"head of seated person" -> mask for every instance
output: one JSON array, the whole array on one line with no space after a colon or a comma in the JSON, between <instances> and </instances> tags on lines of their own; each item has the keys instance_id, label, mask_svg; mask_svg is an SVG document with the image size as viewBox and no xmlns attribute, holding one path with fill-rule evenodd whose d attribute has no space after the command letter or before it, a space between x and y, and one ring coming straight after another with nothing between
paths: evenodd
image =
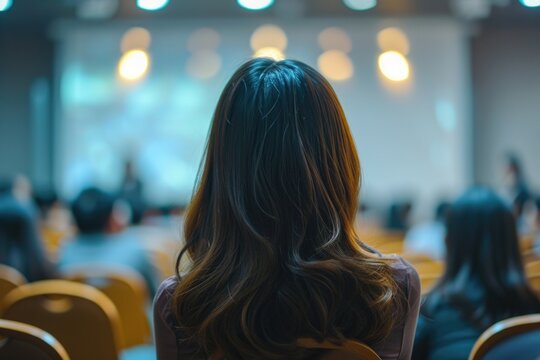
<instances>
[{"instance_id":1,"label":"head of seated person","mask_svg":"<svg viewBox=\"0 0 540 360\"><path fill-rule=\"evenodd\" d=\"M523 267L518 241L515 218L510 207L491 189L478 186L468 190L450 207L447 220L446 251L446 267L445 272L439 282L427 296L423 305L422 312L427 320L421 320L416 334L414 358L424 358L420 353L428 348L431 343L431 358L444 358L444 353L450 353L459 358L467 358L469 352L480 334L495 322L511 317L540 312L540 300L529 286ZM445 331L431 331L439 327Z\"/></svg>"},{"instance_id":2,"label":"head of seated person","mask_svg":"<svg viewBox=\"0 0 540 360\"><path fill-rule=\"evenodd\" d=\"M44 280L56 276L55 271L52 265L46 256L42 239L38 230L37 218L30 208L8 192L0 195L0 264L4 264L12 267L16 269L20 272L30 281Z\"/></svg>"},{"instance_id":3,"label":"head of seated person","mask_svg":"<svg viewBox=\"0 0 540 360\"><path fill-rule=\"evenodd\" d=\"M396 258L382 256L360 243L354 229L360 182L360 163L345 115L337 97L328 81L308 65L292 60L253 59L239 68L226 85L215 110L201 177L192 201L186 213L184 229L186 244L178 259L188 254L192 264L188 272L181 277L175 290L165 291L174 295L172 303L178 324L170 326L183 332L172 342L186 358L205 358L219 351L227 358L299 358L303 351L296 346L296 338L303 337L341 341L350 337L374 345L392 337L399 349L402 334L389 337L401 324L408 309L406 296L417 293L414 289L404 289L410 282L407 277L413 270ZM156 302L156 319L163 315L161 296ZM163 340L157 335L158 354ZM383 353L393 346L383 346Z\"/></svg>"},{"instance_id":4,"label":"head of seated person","mask_svg":"<svg viewBox=\"0 0 540 360\"><path fill-rule=\"evenodd\" d=\"M99 234L103 234L111 232L116 228L113 213L115 198L104 191L94 187L83 189L73 202L71 206L72 213L80 235L84 235Z\"/></svg>"}]
</instances>

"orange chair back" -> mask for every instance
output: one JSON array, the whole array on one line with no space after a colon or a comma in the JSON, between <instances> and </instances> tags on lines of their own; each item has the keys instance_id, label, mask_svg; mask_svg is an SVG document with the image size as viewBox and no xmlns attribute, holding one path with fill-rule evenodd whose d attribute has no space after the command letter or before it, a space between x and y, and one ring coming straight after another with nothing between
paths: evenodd
<instances>
[{"instance_id":1,"label":"orange chair back","mask_svg":"<svg viewBox=\"0 0 540 360\"><path fill-rule=\"evenodd\" d=\"M21 359L44 360L68 360L70 359L64 347L50 334L40 329L30 325L18 322L5 320L0 319L0 359Z\"/></svg>"},{"instance_id":2,"label":"orange chair back","mask_svg":"<svg viewBox=\"0 0 540 360\"><path fill-rule=\"evenodd\" d=\"M100 291L90 286L63 280L50 280L36 282L18 287L9 293L4 299L1 305L1 313L3 318L33 325L48 332L61 342L72 359L79 360L117 360L121 341L120 325L117 310L111 301Z\"/></svg>"},{"instance_id":3,"label":"orange chair back","mask_svg":"<svg viewBox=\"0 0 540 360\"><path fill-rule=\"evenodd\" d=\"M151 341L151 334L149 322L145 310L149 302L149 297L146 283L140 274L128 268L100 268L87 266L70 269L66 274L67 279L87 284L96 288L103 292L113 303L118 311L123 335L123 342L122 347L127 348L150 343Z\"/></svg>"},{"instance_id":4,"label":"orange chair back","mask_svg":"<svg viewBox=\"0 0 540 360\"><path fill-rule=\"evenodd\" d=\"M527 332L540 330L540 314L534 314L515 317L498 322L487 329L476 342L469 356L469 360L480 360L494 347L508 339L514 336L522 334Z\"/></svg>"},{"instance_id":5,"label":"orange chair back","mask_svg":"<svg viewBox=\"0 0 540 360\"><path fill-rule=\"evenodd\" d=\"M320 342L310 338L301 338L296 342L300 348L327 350L317 359L324 360L382 360L373 349L364 344L354 340L347 340L343 343L338 345L328 341Z\"/></svg>"},{"instance_id":6,"label":"orange chair back","mask_svg":"<svg viewBox=\"0 0 540 360\"><path fill-rule=\"evenodd\" d=\"M23 275L17 270L9 266L0 264L0 301L12 290L23 284L27 283L27 281Z\"/></svg>"}]
</instances>

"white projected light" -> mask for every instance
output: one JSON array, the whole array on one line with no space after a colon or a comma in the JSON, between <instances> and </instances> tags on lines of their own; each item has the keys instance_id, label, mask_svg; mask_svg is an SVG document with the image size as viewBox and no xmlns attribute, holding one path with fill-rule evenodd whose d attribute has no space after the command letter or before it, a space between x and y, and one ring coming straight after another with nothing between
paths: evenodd
<instances>
[{"instance_id":1,"label":"white projected light","mask_svg":"<svg viewBox=\"0 0 540 360\"><path fill-rule=\"evenodd\" d=\"M0 0L0 12L5 11L7 11L12 5L12 0Z\"/></svg>"},{"instance_id":2,"label":"white projected light","mask_svg":"<svg viewBox=\"0 0 540 360\"><path fill-rule=\"evenodd\" d=\"M149 58L148 54L144 51L140 50L131 50L124 54L121 58L118 65L118 73L121 78L125 80L132 81L137 80L141 78L147 73L149 65Z\"/></svg>"},{"instance_id":3,"label":"white projected light","mask_svg":"<svg viewBox=\"0 0 540 360\"><path fill-rule=\"evenodd\" d=\"M374 8L377 4L377 0L343 0L343 3L348 7L353 10L360 10L360 11L364 10L368 10Z\"/></svg>"},{"instance_id":4,"label":"white projected light","mask_svg":"<svg viewBox=\"0 0 540 360\"><path fill-rule=\"evenodd\" d=\"M540 0L520 0L521 4L527 7L540 7Z\"/></svg>"},{"instance_id":5,"label":"white projected light","mask_svg":"<svg viewBox=\"0 0 540 360\"><path fill-rule=\"evenodd\" d=\"M242 7L251 10L261 10L269 7L273 4L274 0L237 0L238 4Z\"/></svg>"},{"instance_id":6,"label":"white projected light","mask_svg":"<svg viewBox=\"0 0 540 360\"><path fill-rule=\"evenodd\" d=\"M137 6L142 9L147 10L153 11L162 9L163 8L168 5L169 1L170 0L137 0Z\"/></svg>"},{"instance_id":7,"label":"white projected light","mask_svg":"<svg viewBox=\"0 0 540 360\"><path fill-rule=\"evenodd\" d=\"M381 54L378 59L378 65L381 72L384 76L390 80L395 81L403 81L409 78L410 69L408 61L401 53L394 51L388 51Z\"/></svg>"}]
</instances>

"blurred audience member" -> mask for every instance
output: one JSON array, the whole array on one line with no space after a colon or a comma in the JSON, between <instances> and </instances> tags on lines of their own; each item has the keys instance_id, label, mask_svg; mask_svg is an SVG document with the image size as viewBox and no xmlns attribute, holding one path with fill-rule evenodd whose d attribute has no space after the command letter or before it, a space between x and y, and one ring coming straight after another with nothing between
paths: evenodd
<instances>
[{"instance_id":1,"label":"blurred audience member","mask_svg":"<svg viewBox=\"0 0 540 360\"><path fill-rule=\"evenodd\" d=\"M433 220L428 222L418 224L414 226L407 232L404 243L404 248L405 252L424 254L436 260L443 260L445 253L446 219L450 204L446 202L440 202L435 209L435 216Z\"/></svg>"},{"instance_id":2,"label":"blurred audience member","mask_svg":"<svg viewBox=\"0 0 540 360\"><path fill-rule=\"evenodd\" d=\"M153 267L147 254L141 245L139 240L124 232L116 232L112 230L117 228L114 218L114 207L115 201L114 197L96 188L89 188L82 191L72 204L72 211L79 233L74 239L63 244L59 252L59 267L62 272L79 266L96 265L112 268L116 266L129 267L139 272L147 283L151 296L155 293L158 281Z\"/></svg>"},{"instance_id":3,"label":"blurred audience member","mask_svg":"<svg viewBox=\"0 0 540 360\"><path fill-rule=\"evenodd\" d=\"M44 280L55 276L55 272L53 267L46 257L42 242L37 227L37 220L31 210L17 199L9 192L4 192L0 197L0 263L13 267L19 271L30 281Z\"/></svg>"},{"instance_id":4,"label":"blurred audience member","mask_svg":"<svg viewBox=\"0 0 540 360\"><path fill-rule=\"evenodd\" d=\"M487 327L500 320L519 315L540 312L540 301L530 288L525 277L518 245L518 239L513 215L503 200L488 188L476 187L468 191L451 206L448 217L447 228L447 238L446 270L440 281L427 296L421 312L417 329L412 359L466 359L476 340Z\"/></svg>"},{"instance_id":5,"label":"blurred audience member","mask_svg":"<svg viewBox=\"0 0 540 360\"><path fill-rule=\"evenodd\" d=\"M387 230L399 231L406 231L410 224L410 217L412 209L412 203L409 201L403 201L399 202L394 202L390 207L388 211L386 225Z\"/></svg>"}]
</instances>

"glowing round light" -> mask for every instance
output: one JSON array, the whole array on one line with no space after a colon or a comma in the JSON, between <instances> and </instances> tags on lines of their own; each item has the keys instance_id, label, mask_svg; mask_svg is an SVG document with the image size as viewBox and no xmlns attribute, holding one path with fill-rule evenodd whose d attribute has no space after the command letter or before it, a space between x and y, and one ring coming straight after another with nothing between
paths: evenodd
<instances>
[{"instance_id":1,"label":"glowing round light","mask_svg":"<svg viewBox=\"0 0 540 360\"><path fill-rule=\"evenodd\" d=\"M379 48L383 51L395 51L399 52L403 54L409 54L410 46L408 38L404 32L400 29L394 27L390 27L380 31L377 36L377 41Z\"/></svg>"},{"instance_id":2,"label":"glowing round light","mask_svg":"<svg viewBox=\"0 0 540 360\"><path fill-rule=\"evenodd\" d=\"M13 0L0 0L0 12L5 11L6 11L11 8L13 2L11 1Z\"/></svg>"},{"instance_id":3,"label":"glowing round light","mask_svg":"<svg viewBox=\"0 0 540 360\"><path fill-rule=\"evenodd\" d=\"M251 10L261 10L269 7L273 4L274 0L237 0L238 4L242 7Z\"/></svg>"},{"instance_id":4,"label":"glowing round light","mask_svg":"<svg viewBox=\"0 0 540 360\"><path fill-rule=\"evenodd\" d=\"M169 0L137 0L137 6L142 9L152 11L154 11L162 9L169 4Z\"/></svg>"},{"instance_id":5,"label":"glowing round light","mask_svg":"<svg viewBox=\"0 0 540 360\"><path fill-rule=\"evenodd\" d=\"M360 10L360 11L364 10L368 10L374 8L377 4L377 0L343 0L343 3L348 7L353 10Z\"/></svg>"},{"instance_id":6,"label":"glowing round light","mask_svg":"<svg viewBox=\"0 0 540 360\"><path fill-rule=\"evenodd\" d=\"M520 0L521 4L527 7L540 7L540 0Z\"/></svg>"},{"instance_id":7,"label":"glowing round light","mask_svg":"<svg viewBox=\"0 0 540 360\"><path fill-rule=\"evenodd\" d=\"M121 48L122 52L126 52L130 50L137 49L141 49L143 50L148 48L151 42L151 36L148 30L140 27L135 27L128 30L123 36L121 42Z\"/></svg>"},{"instance_id":8,"label":"glowing round light","mask_svg":"<svg viewBox=\"0 0 540 360\"><path fill-rule=\"evenodd\" d=\"M263 25L256 29L253 33L250 40L251 48L255 51L262 48L267 47L271 47L276 48L282 51L286 49L288 40L286 35L284 31L279 27L274 25Z\"/></svg>"},{"instance_id":9,"label":"glowing round light","mask_svg":"<svg viewBox=\"0 0 540 360\"><path fill-rule=\"evenodd\" d=\"M212 29L208 28L200 28L189 35L187 42L187 48L192 52L203 50L212 50L216 49L219 45L220 40L220 36L218 32Z\"/></svg>"},{"instance_id":10,"label":"glowing round light","mask_svg":"<svg viewBox=\"0 0 540 360\"><path fill-rule=\"evenodd\" d=\"M351 78L354 72L354 67L350 59L347 54L341 51L335 50L331 50L325 52L319 56L318 61L318 67L322 74L329 79L339 81L343 81Z\"/></svg>"},{"instance_id":11,"label":"glowing round light","mask_svg":"<svg viewBox=\"0 0 540 360\"><path fill-rule=\"evenodd\" d=\"M270 58L275 60L278 61L285 59L285 55L284 54L280 49L273 47L265 47L258 49L253 55L254 58Z\"/></svg>"},{"instance_id":12,"label":"glowing round light","mask_svg":"<svg viewBox=\"0 0 540 360\"><path fill-rule=\"evenodd\" d=\"M320 46L323 50L339 50L345 52L350 52L352 49L352 42L350 37L346 31L340 28L334 27L330 27L323 30L318 36L318 42Z\"/></svg>"},{"instance_id":13,"label":"glowing round light","mask_svg":"<svg viewBox=\"0 0 540 360\"><path fill-rule=\"evenodd\" d=\"M408 61L402 54L395 51L388 51L381 54L378 59L378 65L381 72L384 76L390 80L395 81L403 81L408 79L410 73L410 69Z\"/></svg>"},{"instance_id":14,"label":"glowing round light","mask_svg":"<svg viewBox=\"0 0 540 360\"><path fill-rule=\"evenodd\" d=\"M148 55L145 51L139 50L131 50L124 54L121 58L118 65L118 73L121 78L126 80L131 81L137 80L141 78L147 73L149 66L150 60Z\"/></svg>"},{"instance_id":15,"label":"glowing round light","mask_svg":"<svg viewBox=\"0 0 540 360\"><path fill-rule=\"evenodd\" d=\"M218 73L221 68L222 62L221 57L216 52L209 50L204 51L200 51L193 54L188 60L186 64L186 70L191 76L202 79L206 79L214 77Z\"/></svg>"}]
</instances>

